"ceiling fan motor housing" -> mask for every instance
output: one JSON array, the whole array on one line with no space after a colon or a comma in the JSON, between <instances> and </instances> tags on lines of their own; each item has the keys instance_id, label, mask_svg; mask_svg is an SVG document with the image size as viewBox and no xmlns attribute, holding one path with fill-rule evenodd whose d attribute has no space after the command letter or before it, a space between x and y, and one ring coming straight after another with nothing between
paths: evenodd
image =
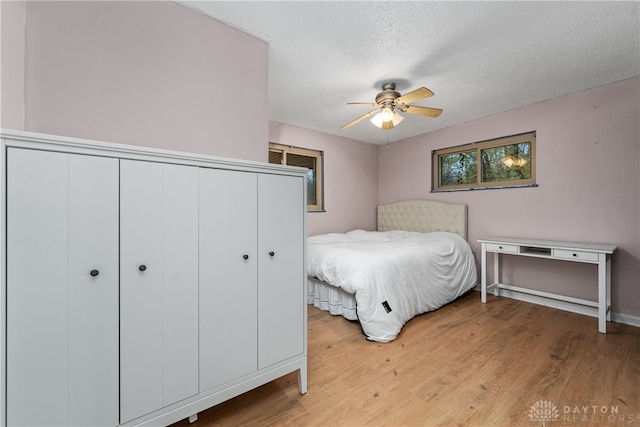
<instances>
[{"instance_id":1,"label":"ceiling fan motor housing","mask_svg":"<svg viewBox=\"0 0 640 427\"><path fill-rule=\"evenodd\" d=\"M393 102L402 95L399 92L395 91L395 83L391 82L387 82L382 87L383 91L377 94L375 100L376 104L393 109Z\"/></svg>"}]
</instances>

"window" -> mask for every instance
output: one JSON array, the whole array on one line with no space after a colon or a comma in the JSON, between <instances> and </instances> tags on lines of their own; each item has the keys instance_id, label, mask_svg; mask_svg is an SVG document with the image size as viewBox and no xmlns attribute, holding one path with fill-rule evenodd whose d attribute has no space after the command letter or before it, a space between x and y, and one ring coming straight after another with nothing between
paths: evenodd
<instances>
[{"instance_id":1,"label":"window","mask_svg":"<svg viewBox=\"0 0 640 427\"><path fill-rule=\"evenodd\" d=\"M433 176L432 191L446 191L510 187L521 186L535 186L535 149L536 131L527 133L485 141L477 142L461 146L433 151L432 159L433 167Z\"/></svg>"},{"instance_id":2,"label":"window","mask_svg":"<svg viewBox=\"0 0 640 427\"><path fill-rule=\"evenodd\" d=\"M323 169L323 152L321 151L307 149L272 143L269 143L269 163L279 164L293 166L304 167L308 169L307 176L307 211L323 211L323 179L322 175Z\"/></svg>"}]
</instances>

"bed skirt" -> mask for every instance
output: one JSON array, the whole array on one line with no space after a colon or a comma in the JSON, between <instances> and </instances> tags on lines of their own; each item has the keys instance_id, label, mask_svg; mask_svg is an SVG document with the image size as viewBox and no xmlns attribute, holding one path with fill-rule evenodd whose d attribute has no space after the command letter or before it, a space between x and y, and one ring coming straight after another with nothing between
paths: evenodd
<instances>
[{"instance_id":1,"label":"bed skirt","mask_svg":"<svg viewBox=\"0 0 640 427\"><path fill-rule=\"evenodd\" d=\"M328 311L331 315L342 316L349 320L358 320L356 306L355 295L346 292L340 288L335 287L312 277L307 277L307 302L324 311Z\"/></svg>"}]
</instances>

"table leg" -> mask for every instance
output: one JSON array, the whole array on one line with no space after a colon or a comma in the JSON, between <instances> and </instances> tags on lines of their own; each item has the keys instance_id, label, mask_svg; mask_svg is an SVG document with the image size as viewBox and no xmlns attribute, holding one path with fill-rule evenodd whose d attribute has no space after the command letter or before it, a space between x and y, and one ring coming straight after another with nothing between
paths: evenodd
<instances>
[{"instance_id":1,"label":"table leg","mask_svg":"<svg viewBox=\"0 0 640 427\"><path fill-rule=\"evenodd\" d=\"M494 295L499 297L500 270L500 253L496 252L493 253L494 267Z\"/></svg>"},{"instance_id":2,"label":"table leg","mask_svg":"<svg viewBox=\"0 0 640 427\"><path fill-rule=\"evenodd\" d=\"M598 330L602 333L606 333L607 309L607 305L610 298L608 290L610 289L610 272L607 264L607 255L603 253L599 253L598 270Z\"/></svg>"},{"instance_id":3,"label":"table leg","mask_svg":"<svg viewBox=\"0 0 640 427\"><path fill-rule=\"evenodd\" d=\"M481 302L486 304L487 284L487 279L486 272L487 274L486 261L486 244L482 242L481 255Z\"/></svg>"},{"instance_id":4,"label":"table leg","mask_svg":"<svg viewBox=\"0 0 640 427\"><path fill-rule=\"evenodd\" d=\"M606 255L606 307L605 307L607 311L606 320L609 321L611 320L611 255Z\"/></svg>"}]
</instances>

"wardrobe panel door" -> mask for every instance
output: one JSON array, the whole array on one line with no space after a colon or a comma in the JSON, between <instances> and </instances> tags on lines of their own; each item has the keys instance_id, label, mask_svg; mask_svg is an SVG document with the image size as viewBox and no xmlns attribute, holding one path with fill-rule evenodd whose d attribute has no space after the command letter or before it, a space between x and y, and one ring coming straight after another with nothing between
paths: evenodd
<instances>
[{"instance_id":1,"label":"wardrobe panel door","mask_svg":"<svg viewBox=\"0 0 640 427\"><path fill-rule=\"evenodd\" d=\"M118 423L118 183L118 161L114 159L17 149L10 149L8 173L8 355L8 425L114 425ZM100 272L95 276L90 275L93 269Z\"/></svg>"},{"instance_id":2,"label":"wardrobe panel door","mask_svg":"<svg viewBox=\"0 0 640 427\"><path fill-rule=\"evenodd\" d=\"M198 168L194 167L169 165L164 164L162 168L162 289L163 323L163 404L167 405L198 393Z\"/></svg>"},{"instance_id":3,"label":"wardrobe panel door","mask_svg":"<svg viewBox=\"0 0 640 427\"><path fill-rule=\"evenodd\" d=\"M118 159L98 157L71 155L69 161L69 367L69 425L118 425L119 393L118 371L119 349L118 306L118 268L119 168Z\"/></svg>"},{"instance_id":4,"label":"wardrobe panel door","mask_svg":"<svg viewBox=\"0 0 640 427\"><path fill-rule=\"evenodd\" d=\"M304 310L303 291L305 274L304 251L304 217L306 210L304 195L304 180L300 177L260 174L258 183L258 219L259 287L259 369L304 352Z\"/></svg>"},{"instance_id":5,"label":"wardrobe panel door","mask_svg":"<svg viewBox=\"0 0 640 427\"><path fill-rule=\"evenodd\" d=\"M159 163L121 160L120 169L120 278L120 323L120 376L121 424L163 407L163 372L162 258L162 169Z\"/></svg>"},{"instance_id":6,"label":"wardrobe panel door","mask_svg":"<svg viewBox=\"0 0 640 427\"><path fill-rule=\"evenodd\" d=\"M121 422L126 422L196 394L198 389L198 168L157 163L123 160L121 164L121 409Z\"/></svg>"},{"instance_id":7,"label":"wardrobe panel door","mask_svg":"<svg viewBox=\"0 0 640 427\"><path fill-rule=\"evenodd\" d=\"M257 367L257 177L256 173L218 170L201 168L200 173L200 367L200 388L202 392L249 373L256 371Z\"/></svg>"},{"instance_id":8,"label":"wardrobe panel door","mask_svg":"<svg viewBox=\"0 0 640 427\"><path fill-rule=\"evenodd\" d=\"M7 154L7 393L7 425L64 425L68 423L69 358L68 305L68 154L9 148Z\"/></svg>"}]
</instances>

